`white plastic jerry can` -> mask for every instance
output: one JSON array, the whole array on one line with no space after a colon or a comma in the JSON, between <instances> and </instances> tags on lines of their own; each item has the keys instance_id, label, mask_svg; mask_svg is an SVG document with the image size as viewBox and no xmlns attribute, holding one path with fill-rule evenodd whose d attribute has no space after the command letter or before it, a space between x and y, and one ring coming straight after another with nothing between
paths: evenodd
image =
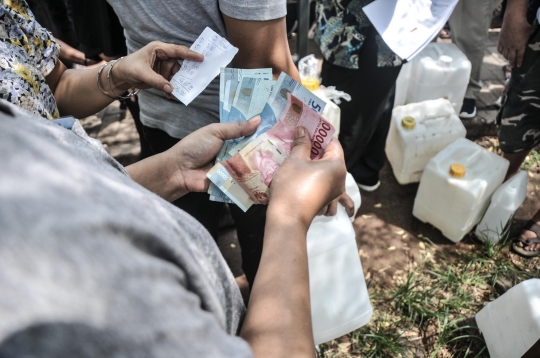
<instances>
[{"instance_id":1,"label":"white plastic jerry can","mask_svg":"<svg viewBox=\"0 0 540 358\"><path fill-rule=\"evenodd\" d=\"M428 161L447 146L459 138L464 138L466 134L466 129L455 112L453 107L449 101L443 98L435 100L430 100L418 103L414 103L394 108L385 150L397 181L401 184L406 184L420 181L421 175Z\"/></svg>"},{"instance_id":2,"label":"white plastic jerry can","mask_svg":"<svg viewBox=\"0 0 540 358\"><path fill-rule=\"evenodd\" d=\"M368 323L372 315L372 309L355 239L355 232L350 219L342 206L338 204L338 213L332 217L319 216L314 219L308 231L307 238L307 244L313 332L315 344L320 344L342 336ZM360 193L357 185L352 176L347 174L346 191L355 203L355 211L360 207Z\"/></svg>"},{"instance_id":3,"label":"white plastic jerry can","mask_svg":"<svg viewBox=\"0 0 540 358\"><path fill-rule=\"evenodd\" d=\"M490 303L477 313L475 318L478 326L483 335L491 358L521 358L540 338L540 279L529 279L511 288L505 293L494 301ZM540 357L540 351L535 355L530 356Z\"/></svg>"},{"instance_id":4,"label":"white plastic jerry can","mask_svg":"<svg viewBox=\"0 0 540 358\"><path fill-rule=\"evenodd\" d=\"M508 233L511 221L515 213L526 198L527 190L527 171L521 171L501 185L495 192L491 198L491 202L487 210L475 231L476 236L482 240L488 240L493 243L496 243Z\"/></svg>"},{"instance_id":5,"label":"white plastic jerry can","mask_svg":"<svg viewBox=\"0 0 540 358\"><path fill-rule=\"evenodd\" d=\"M406 103L414 103L426 100L440 98L447 98L452 104L457 114L461 108L469 80L471 69L471 64L465 55L461 52L457 46L451 43L430 43L413 60L413 69L409 83L407 98Z\"/></svg>"},{"instance_id":6,"label":"white plastic jerry can","mask_svg":"<svg viewBox=\"0 0 540 358\"><path fill-rule=\"evenodd\" d=\"M413 208L413 215L420 220L431 224L442 231L443 235L452 241L458 242L479 222L494 192L504 180L509 165L509 161L464 138L459 138L440 152L428 162L423 172Z\"/></svg>"}]
</instances>

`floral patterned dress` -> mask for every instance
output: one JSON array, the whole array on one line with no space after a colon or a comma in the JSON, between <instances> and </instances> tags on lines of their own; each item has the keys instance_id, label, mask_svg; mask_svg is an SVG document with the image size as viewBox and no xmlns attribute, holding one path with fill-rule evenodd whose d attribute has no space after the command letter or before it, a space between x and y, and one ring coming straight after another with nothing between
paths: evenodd
<instances>
[{"instance_id":1,"label":"floral patterned dress","mask_svg":"<svg viewBox=\"0 0 540 358\"><path fill-rule=\"evenodd\" d=\"M39 25L24 0L0 0L0 97L29 111L48 119L58 118L59 114L54 96L46 81L45 77L53 70L58 60L60 48L53 38L51 33Z\"/></svg>"},{"instance_id":2,"label":"floral patterned dress","mask_svg":"<svg viewBox=\"0 0 540 358\"><path fill-rule=\"evenodd\" d=\"M317 29L315 35L315 41L319 46L324 57L328 62L341 67L352 69L359 69L358 59L360 51L366 36L366 29L372 25L362 8L375 0L317 0L316 10L317 16ZM400 66L403 60L389 48L378 33L375 38L378 47L377 60L378 67L387 67Z\"/></svg>"}]
</instances>

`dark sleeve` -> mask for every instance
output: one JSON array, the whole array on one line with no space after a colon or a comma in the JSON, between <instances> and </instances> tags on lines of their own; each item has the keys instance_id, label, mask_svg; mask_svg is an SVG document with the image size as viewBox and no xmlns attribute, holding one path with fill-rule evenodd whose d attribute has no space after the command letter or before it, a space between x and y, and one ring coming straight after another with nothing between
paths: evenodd
<instances>
[{"instance_id":1,"label":"dark sleeve","mask_svg":"<svg viewBox=\"0 0 540 358\"><path fill-rule=\"evenodd\" d=\"M118 17L110 5L104 0L80 1L82 0L69 0L68 2L73 19L77 39L83 44L88 47L99 49L107 56L111 57L127 55L127 50L123 30Z\"/></svg>"}]
</instances>

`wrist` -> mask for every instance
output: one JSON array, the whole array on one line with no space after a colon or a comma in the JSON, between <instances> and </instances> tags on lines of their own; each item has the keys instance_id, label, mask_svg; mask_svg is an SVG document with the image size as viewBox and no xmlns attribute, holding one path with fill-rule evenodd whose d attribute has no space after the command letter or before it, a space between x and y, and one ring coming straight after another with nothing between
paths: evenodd
<instances>
[{"instance_id":1,"label":"wrist","mask_svg":"<svg viewBox=\"0 0 540 358\"><path fill-rule=\"evenodd\" d=\"M126 79L125 72L124 61L122 61L123 57L109 62L109 65L107 73L107 78L109 87L112 92L116 93L121 94L132 87Z\"/></svg>"},{"instance_id":2,"label":"wrist","mask_svg":"<svg viewBox=\"0 0 540 358\"><path fill-rule=\"evenodd\" d=\"M316 213L310 213L303 209L297 210L298 206L288 204L278 201L274 201L270 200L267 211L266 220L267 225L272 224L278 225L297 226L307 232L311 223L316 215Z\"/></svg>"},{"instance_id":3,"label":"wrist","mask_svg":"<svg viewBox=\"0 0 540 358\"><path fill-rule=\"evenodd\" d=\"M174 147L160 154L162 157L161 163L163 163L164 171L164 177L167 178L166 180L172 200L168 201L173 201L177 199L190 192L190 190L188 190L185 178L185 170L177 160L178 156L174 151Z\"/></svg>"}]
</instances>

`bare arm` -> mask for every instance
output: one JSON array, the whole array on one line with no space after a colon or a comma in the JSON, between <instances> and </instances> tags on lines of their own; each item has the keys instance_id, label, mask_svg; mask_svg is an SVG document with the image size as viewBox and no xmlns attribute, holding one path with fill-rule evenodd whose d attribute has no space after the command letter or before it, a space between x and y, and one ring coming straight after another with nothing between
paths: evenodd
<instances>
[{"instance_id":1,"label":"bare arm","mask_svg":"<svg viewBox=\"0 0 540 358\"><path fill-rule=\"evenodd\" d=\"M169 81L179 69L178 59L188 59L196 61L203 61L203 56L190 50L184 46L152 42L138 51L118 61L111 72L111 91L107 81L107 73L110 68L111 64L107 65L103 70L99 79L102 88L114 98L118 97L114 93L121 95L130 88L134 87L144 89L153 87L163 91L169 96L172 92L173 88ZM61 115L72 115L79 118L93 114L110 104L113 100L102 93L98 88L96 82L99 68L72 70L68 70L59 60L54 69L46 78L48 84L54 94Z\"/></svg>"},{"instance_id":2,"label":"bare arm","mask_svg":"<svg viewBox=\"0 0 540 358\"><path fill-rule=\"evenodd\" d=\"M507 6L504 17L503 24L501 28L498 45L498 51L509 61L510 65L520 67L522 64L523 58L528 40L532 32L532 28L528 23L526 17L527 8L529 1L527 0L509 0Z\"/></svg>"},{"instance_id":3,"label":"bare arm","mask_svg":"<svg viewBox=\"0 0 540 358\"><path fill-rule=\"evenodd\" d=\"M96 61L90 59L86 59L86 57L84 53L76 49L64 42L57 38L55 40L60 46L60 59L65 62L69 62L86 66L96 64Z\"/></svg>"},{"instance_id":4,"label":"bare arm","mask_svg":"<svg viewBox=\"0 0 540 358\"><path fill-rule=\"evenodd\" d=\"M241 335L250 345L256 357L315 357L311 318L306 238L308 228L317 212L343 192L346 172L342 149L335 138L328 147L323 158L318 161L310 161L311 144L307 133L300 134L297 129L294 149L274 176L271 184L270 203L268 208L262 257L251 293L246 319L242 328Z\"/></svg>"},{"instance_id":5,"label":"bare arm","mask_svg":"<svg viewBox=\"0 0 540 358\"><path fill-rule=\"evenodd\" d=\"M234 67L241 68L273 68L274 79L283 71L299 82L300 79L298 71L292 60L288 44L286 28L285 18L266 21L249 21L234 19L223 14L227 31L228 40L235 46L239 48L239 52L235 57L233 61Z\"/></svg>"}]
</instances>

